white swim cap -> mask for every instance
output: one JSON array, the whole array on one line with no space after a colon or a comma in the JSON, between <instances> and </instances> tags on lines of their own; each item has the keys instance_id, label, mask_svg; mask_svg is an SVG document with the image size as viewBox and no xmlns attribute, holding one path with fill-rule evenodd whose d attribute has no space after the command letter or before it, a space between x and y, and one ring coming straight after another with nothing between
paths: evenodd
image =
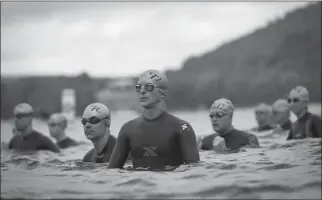
<instances>
[{"instance_id":1,"label":"white swim cap","mask_svg":"<svg viewBox=\"0 0 322 200\"><path fill-rule=\"evenodd\" d=\"M66 123L67 126L67 120L65 116L63 114L59 113L55 113L51 115L48 120L48 123Z\"/></svg>"},{"instance_id":2,"label":"white swim cap","mask_svg":"<svg viewBox=\"0 0 322 200\"><path fill-rule=\"evenodd\" d=\"M14 116L15 115L20 114L31 114L33 113L33 109L32 106L27 103L21 103L17 105L16 105L13 111Z\"/></svg>"},{"instance_id":3,"label":"white swim cap","mask_svg":"<svg viewBox=\"0 0 322 200\"><path fill-rule=\"evenodd\" d=\"M228 113L234 112L235 107L234 106L232 102L228 99L224 98L221 98L217 100L213 102L213 103L211 107L211 111L219 110L223 112Z\"/></svg>"},{"instance_id":4,"label":"white swim cap","mask_svg":"<svg viewBox=\"0 0 322 200\"><path fill-rule=\"evenodd\" d=\"M83 117L85 118L89 118L94 116L99 118L102 119L106 117L110 117L110 111L107 106L103 105L105 104L97 103L93 103L89 105L85 108L85 109L83 113Z\"/></svg>"},{"instance_id":5,"label":"white swim cap","mask_svg":"<svg viewBox=\"0 0 322 200\"><path fill-rule=\"evenodd\" d=\"M289 105L286 99L279 99L277 100L273 103L272 108L277 111L283 112L288 110L289 109Z\"/></svg>"},{"instance_id":6,"label":"white swim cap","mask_svg":"<svg viewBox=\"0 0 322 200\"><path fill-rule=\"evenodd\" d=\"M166 95L166 94L168 87L168 81L166 75L157 70L147 70L140 75L138 80L151 80L154 85L156 85L157 89L163 94Z\"/></svg>"},{"instance_id":7,"label":"white swim cap","mask_svg":"<svg viewBox=\"0 0 322 200\"><path fill-rule=\"evenodd\" d=\"M309 93L307 89L305 87L301 86L297 86L295 87L290 91L289 96L291 98L299 98L300 100L304 100L309 101Z\"/></svg>"}]
</instances>

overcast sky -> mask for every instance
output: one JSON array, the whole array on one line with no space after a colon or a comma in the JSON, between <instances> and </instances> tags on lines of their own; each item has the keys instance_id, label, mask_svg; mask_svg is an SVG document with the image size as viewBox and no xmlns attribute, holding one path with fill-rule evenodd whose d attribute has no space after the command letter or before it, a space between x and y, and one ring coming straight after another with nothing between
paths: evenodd
<instances>
[{"instance_id":1,"label":"overcast sky","mask_svg":"<svg viewBox=\"0 0 322 200\"><path fill-rule=\"evenodd\" d=\"M84 71L95 77L136 75L144 70L152 68L162 70L179 68L187 57L191 55L198 55L217 47L222 43L241 36L253 30L263 26L269 21L282 16L287 12L306 5L305 2L158 2L145 2L49 2L1 2L1 75L12 74L27 74L38 75L42 74L61 75L76 75Z\"/></svg>"}]
</instances>

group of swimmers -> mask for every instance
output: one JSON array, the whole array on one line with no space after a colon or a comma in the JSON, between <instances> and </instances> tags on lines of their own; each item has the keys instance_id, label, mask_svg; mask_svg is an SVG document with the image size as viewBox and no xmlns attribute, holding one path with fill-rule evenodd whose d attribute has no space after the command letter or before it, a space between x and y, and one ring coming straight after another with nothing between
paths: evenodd
<instances>
[{"instance_id":1,"label":"group of swimmers","mask_svg":"<svg viewBox=\"0 0 322 200\"><path fill-rule=\"evenodd\" d=\"M111 114L107 106L100 103L92 103L85 108L82 117L82 123L86 138L92 142L94 147L84 155L83 162L108 163L108 168L122 168L127 160L132 162L133 168L155 169L174 168L183 164L196 163L200 161L199 150L214 150L213 141L217 136L223 138L226 150L231 151L237 150L244 146L259 147L260 143L256 134L236 129L232 124L233 115L235 109L233 104L229 99L223 98L214 101L210 109L209 115L212 126L215 133L198 140L192 126L187 122L167 112L165 101L168 89L166 75L156 70L146 70L139 78L135 88L140 100L140 103L144 110L142 115L124 124L121 128L117 138L110 134ZM301 86L297 86L290 91L288 100L279 99L271 106L264 104L258 105L255 110L255 115L259 126L251 131L259 131L272 129L281 130L290 130L287 139L301 139L309 137L321 138L321 117L308 112L309 94L307 89ZM80 144L67 136L65 131L68 124L66 118L58 113L52 114L48 121L49 134L58 142L54 144L49 138L34 130L32 126L33 109L28 103L21 103L14 108L15 124L13 131L14 135L9 144L9 149L24 150L48 150L59 153L62 149L78 145ZM297 119L293 124L290 120L290 111L297 115ZM273 124L271 115L275 119Z\"/></svg>"}]
</instances>

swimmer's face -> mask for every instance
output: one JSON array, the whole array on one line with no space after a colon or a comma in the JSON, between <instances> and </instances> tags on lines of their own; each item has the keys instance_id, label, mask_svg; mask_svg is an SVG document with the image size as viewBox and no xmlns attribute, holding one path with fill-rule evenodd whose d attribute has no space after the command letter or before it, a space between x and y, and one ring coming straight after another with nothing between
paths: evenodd
<instances>
[{"instance_id":1,"label":"swimmer's face","mask_svg":"<svg viewBox=\"0 0 322 200\"><path fill-rule=\"evenodd\" d=\"M302 99L297 93L293 92L291 92L288 98L288 102L290 106L290 110L294 113L296 114L307 108L308 104L308 101L306 100L302 100Z\"/></svg>"},{"instance_id":2,"label":"swimmer's face","mask_svg":"<svg viewBox=\"0 0 322 200\"><path fill-rule=\"evenodd\" d=\"M26 113L20 112L22 113L17 113L14 115L15 119L14 121L15 123L15 127L19 130L24 130L29 126L31 125L32 121L32 113Z\"/></svg>"},{"instance_id":3,"label":"swimmer's face","mask_svg":"<svg viewBox=\"0 0 322 200\"><path fill-rule=\"evenodd\" d=\"M265 110L256 110L255 113L255 117L258 124L259 125L265 125L270 123L268 122L270 122L272 118L272 114L269 111Z\"/></svg>"},{"instance_id":4,"label":"swimmer's face","mask_svg":"<svg viewBox=\"0 0 322 200\"><path fill-rule=\"evenodd\" d=\"M92 141L103 137L106 133L106 129L108 129L110 125L110 117L109 115L105 115L94 109L89 108L89 109L84 111L82 119L82 123L84 128L84 131L86 138Z\"/></svg>"},{"instance_id":5,"label":"swimmer's face","mask_svg":"<svg viewBox=\"0 0 322 200\"><path fill-rule=\"evenodd\" d=\"M139 95L139 98L141 106L147 109L153 107L158 103L164 98L164 96L159 90L159 88L157 82L153 79L155 79L155 77L151 78L151 76L147 74L148 75L143 75L140 77L136 86L136 90Z\"/></svg>"},{"instance_id":6,"label":"swimmer's face","mask_svg":"<svg viewBox=\"0 0 322 200\"><path fill-rule=\"evenodd\" d=\"M65 123L61 121L51 120L49 121L48 122L48 126L49 132L51 136L51 137L56 138L58 138L64 131L66 127Z\"/></svg>"},{"instance_id":7,"label":"swimmer's face","mask_svg":"<svg viewBox=\"0 0 322 200\"><path fill-rule=\"evenodd\" d=\"M217 132L219 135L230 127L232 123L232 112L223 112L222 110L218 109L211 109L209 115L211 122L213 130Z\"/></svg>"}]
</instances>

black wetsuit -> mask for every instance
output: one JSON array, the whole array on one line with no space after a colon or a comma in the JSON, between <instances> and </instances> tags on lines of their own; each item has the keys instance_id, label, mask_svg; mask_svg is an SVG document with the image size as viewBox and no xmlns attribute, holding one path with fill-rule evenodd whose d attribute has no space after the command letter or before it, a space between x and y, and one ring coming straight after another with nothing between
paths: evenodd
<instances>
[{"instance_id":1,"label":"black wetsuit","mask_svg":"<svg viewBox=\"0 0 322 200\"><path fill-rule=\"evenodd\" d=\"M313 113L307 112L303 116L294 122L287 138L287 140L294 139L301 139L310 137L317 138L321 138L321 120L320 116L312 114Z\"/></svg>"},{"instance_id":2,"label":"black wetsuit","mask_svg":"<svg viewBox=\"0 0 322 200\"><path fill-rule=\"evenodd\" d=\"M83 162L89 162L100 163L104 163L109 162L111 155L115 146L116 140L114 136L110 135L107 143L100 154L102 155L100 156L99 157L98 153L95 148L91 149L90 151L86 153L83 159Z\"/></svg>"},{"instance_id":3,"label":"black wetsuit","mask_svg":"<svg viewBox=\"0 0 322 200\"><path fill-rule=\"evenodd\" d=\"M262 132L262 131L266 131L274 129L274 127L270 125L265 125L261 127L256 127L251 129L251 131Z\"/></svg>"},{"instance_id":4,"label":"black wetsuit","mask_svg":"<svg viewBox=\"0 0 322 200\"><path fill-rule=\"evenodd\" d=\"M171 166L175 167L182 164L195 163L200 160L197 146L195 133L190 124L166 112L164 112L157 118L153 120L147 120L143 115L124 124L121 129L109 164L109 168L122 168L129 153L131 153L133 167L136 168L140 167L154 170L163 169L167 166Z\"/></svg>"},{"instance_id":5,"label":"black wetsuit","mask_svg":"<svg viewBox=\"0 0 322 200\"><path fill-rule=\"evenodd\" d=\"M17 135L12 138L9 143L9 149L22 150L47 150L55 152L60 152L59 147L54 144L49 138L34 130L29 134L25 136L23 136Z\"/></svg>"},{"instance_id":6,"label":"black wetsuit","mask_svg":"<svg viewBox=\"0 0 322 200\"><path fill-rule=\"evenodd\" d=\"M291 130L292 126L292 122L289 120L280 126L284 131L289 130Z\"/></svg>"},{"instance_id":7,"label":"black wetsuit","mask_svg":"<svg viewBox=\"0 0 322 200\"><path fill-rule=\"evenodd\" d=\"M62 149L71 147L80 145L74 140L68 137L65 138L65 139L56 143L57 146Z\"/></svg>"},{"instance_id":8,"label":"black wetsuit","mask_svg":"<svg viewBox=\"0 0 322 200\"><path fill-rule=\"evenodd\" d=\"M244 146L249 145L254 147L259 146L259 142L256 136L252 134L242 131L235 129L233 129L224 136L220 136L224 138L226 147L229 149L234 150ZM213 143L214 139L218 134L215 133L205 137L202 142L201 149L206 150L212 150L213 148Z\"/></svg>"}]
</instances>

